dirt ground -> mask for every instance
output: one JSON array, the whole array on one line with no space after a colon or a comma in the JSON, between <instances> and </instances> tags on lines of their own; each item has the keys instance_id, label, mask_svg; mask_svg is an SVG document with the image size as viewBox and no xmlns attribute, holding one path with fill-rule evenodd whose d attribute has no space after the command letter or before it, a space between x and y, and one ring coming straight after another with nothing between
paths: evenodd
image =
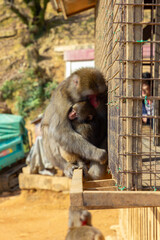
<instances>
[{"instance_id":1,"label":"dirt ground","mask_svg":"<svg viewBox=\"0 0 160 240\"><path fill-rule=\"evenodd\" d=\"M1 239L6 240L64 240L67 232L68 220L68 209L70 204L69 197L69 193L56 193L48 191L24 191L22 192L18 192L11 196L6 193L0 196L0 233ZM113 226L117 225L119 216L119 210L92 210L92 219L93 225L97 228L99 228L106 238L114 240L118 239L115 230Z\"/></svg>"}]
</instances>

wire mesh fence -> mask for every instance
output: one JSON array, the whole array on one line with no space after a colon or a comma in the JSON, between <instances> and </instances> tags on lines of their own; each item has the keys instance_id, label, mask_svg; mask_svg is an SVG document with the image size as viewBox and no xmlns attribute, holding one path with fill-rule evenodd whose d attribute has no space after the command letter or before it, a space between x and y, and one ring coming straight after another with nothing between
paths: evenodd
<instances>
[{"instance_id":1,"label":"wire mesh fence","mask_svg":"<svg viewBox=\"0 0 160 240\"><path fill-rule=\"evenodd\" d=\"M160 78L159 74L160 54L160 0L103 0L97 2L96 13L96 66L104 73L108 87L108 141L109 167L121 190L150 190L155 191L160 189L160 94Z\"/></svg>"}]
</instances>

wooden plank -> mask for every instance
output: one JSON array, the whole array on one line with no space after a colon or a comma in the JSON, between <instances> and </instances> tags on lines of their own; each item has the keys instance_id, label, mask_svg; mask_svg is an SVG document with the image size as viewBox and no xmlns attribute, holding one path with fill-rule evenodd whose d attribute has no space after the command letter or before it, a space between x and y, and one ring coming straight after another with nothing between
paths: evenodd
<instances>
[{"instance_id":1,"label":"wooden plank","mask_svg":"<svg viewBox=\"0 0 160 240\"><path fill-rule=\"evenodd\" d=\"M144 235L144 240L147 240L147 227L148 225L147 220L148 222L146 215L146 208L143 208L143 235L144 233L143 237Z\"/></svg>"},{"instance_id":2,"label":"wooden plank","mask_svg":"<svg viewBox=\"0 0 160 240\"><path fill-rule=\"evenodd\" d=\"M125 213L126 212L124 216L126 229L125 228L125 233L126 239L128 239L129 233L129 209L125 209Z\"/></svg>"},{"instance_id":3,"label":"wooden plank","mask_svg":"<svg viewBox=\"0 0 160 240\"><path fill-rule=\"evenodd\" d=\"M27 166L22 168L22 172L25 174L30 174L30 166Z\"/></svg>"},{"instance_id":4,"label":"wooden plank","mask_svg":"<svg viewBox=\"0 0 160 240\"><path fill-rule=\"evenodd\" d=\"M150 213L151 219L151 240L155 240L154 237L154 220L153 216L154 208L151 208L150 211L151 215Z\"/></svg>"},{"instance_id":5,"label":"wooden plank","mask_svg":"<svg viewBox=\"0 0 160 240\"><path fill-rule=\"evenodd\" d=\"M137 223L136 219L137 221L136 214L137 209L135 207L133 210L133 224L134 228L133 233L133 239L137 239L138 240L137 237Z\"/></svg>"},{"instance_id":6,"label":"wooden plank","mask_svg":"<svg viewBox=\"0 0 160 240\"><path fill-rule=\"evenodd\" d=\"M131 239L133 240L134 232L134 210L135 209L131 208Z\"/></svg>"},{"instance_id":7,"label":"wooden plank","mask_svg":"<svg viewBox=\"0 0 160 240\"><path fill-rule=\"evenodd\" d=\"M158 238L156 237L157 233L156 235L157 229L157 221L156 223L157 215L157 209L155 206L153 209L153 239L154 239Z\"/></svg>"},{"instance_id":8,"label":"wooden plank","mask_svg":"<svg viewBox=\"0 0 160 240\"><path fill-rule=\"evenodd\" d=\"M148 229L148 238L149 240L153 240L153 208L149 208L148 211L148 220L149 224Z\"/></svg>"},{"instance_id":9,"label":"wooden plank","mask_svg":"<svg viewBox=\"0 0 160 240\"><path fill-rule=\"evenodd\" d=\"M144 208L141 208L140 211L140 231L141 231L140 235L140 239L143 239L144 237L144 230L143 226L144 222ZM144 238L144 240L145 240L145 239Z\"/></svg>"},{"instance_id":10,"label":"wooden plank","mask_svg":"<svg viewBox=\"0 0 160 240\"><path fill-rule=\"evenodd\" d=\"M66 10L66 14L67 16L71 16L72 15L88 9L95 7L96 1L94 0L91 1L85 0L78 1L76 0L69 1L63 0L63 3Z\"/></svg>"},{"instance_id":11,"label":"wooden plank","mask_svg":"<svg viewBox=\"0 0 160 240\"><path fill-rule=\"evenodd\" d=\"M131 211L133 209L128 209L128 240L132 239L131 238L132 224Z\"/></svg>"},{"instance_id":12,"label":"wooden plank","mask_svg":"<svg viewBox=\"0 0 160 240\"><path fill-rule=\"evenodd\" d=\"M149 227L149 224L148 211L149 208L145 208L145 221L146 219L145 224L146 236L146 240L148 240L149 230L148 231Z\"/></svg>"},{"instance_id":13,"label":"wooden plank","mask_svg":"<svg viewBox=\"0 0 160 240\"><path fill-rule=\"evenodd\" d=\"M151 240L151 230L150 217L150 208L147 208L148 212L147 210L148 218L148 240Z\"/></svg>"},{"instance_id":14,"label":"wooden plank","mask_svg":"<svg viewBox=\"0 0 160 240\"><path fill-rule=\"evenodd\" d=\"M19 185L20 189L39 189L57 191L69 191L70 187L71 180L66 177L45 176L44 175L32 174L25 174L23 173L19 175Z\"/></svg>"},{"instance_id":15,"label":"wooden plank","mask_svg":"<svg viewBox=\"0 0 160 240\"><path fill-rule=\"evenodd\" d=\"M134 232L133 239L139 240L138 237L138 209L136 208L133 209L134 213Z\"/></svg>"},{"instance_id":16,"label":"wooden plank","mask_svg":"<svg viewBox=\"0 0 160 240\"><path fill-rule=\"evenodd\" d=\"M140 239L141 233L141 217L140 210L142 209L138 208L137 211L137 229L138 239L140 240L141 238Z\"/></svg>"},{"instance_id":17,"label":"wooden plank","mask_svg":"<svg viewBox=\"0 0 160 240\"><path fill-rule=\"evenodd\" d=\"M157 224L157 240L160 240L160 209L158 206L157 208L157 220L156 218Z\"/></svg>"},{"instance_id":18,"label":"wooden plank","mask_svg":"<svg viewBox=\"0 0 160 240\"><path fill-rule=\"evenodd\" d=\"M105 179L103 180L97 180L89 181L85 181L83 185L85 189L86 188L89 188L102 187L115 186L116 183L115 180L111 179Z\"/></svg>"},{"instance_id":19,"label":"wooden plank","mask_svg":"<svg viewBox=\"0 0 160 240\"><path fill-rule=\"evenodd\" d=\"M76 169L75 171L74 169L74 173L72 178L70 192L70 196L71 206L83 206L83 194L82 196L83 189L83 173L82 169Z\"/></svg>"},{"instance_id":20,"label":"wooden plank","mask_svg":"<svg viewBox=\"0 0 160 240\"><path fill-rule=\"evenodd\" d=\"M129 240L128 235L128 209L120 209L119 220L119 226L121 234L120 236L122 236L122 239L126 239ZM121 238L116 238L119 239Z\"/></svg>"},{"instance_id":21,"label":"wooden plank","mask_svg":"<svg viewBox=\"0 0 160 240\"><path fill-rule=\"evenodd\" d=\"M112 191L108 192L98 191L99 192L93 191L85 191L83 192L83 196L84 206L87 208L91 208L102 209L106 208L110 209L115 208L126 208L133 207L131 208L140 207L151 207L160 206L160 192L153 192L151 193L146 191L142 192L134 192L130 191L126 192L121 192L117 191L113 192Z\"/></svg>"},{"instance_id":22,"label":"wooden plank","mask_svg":"<svg viewBox=\"0 0 160 240\"><path fill-rule=\"evenodd\" d=\"M115 186L111 186L109 187L99 187L91 188L87 189L89 188L84 188L84 190L91 191L118 191L118 188Z\"/></svg>"}]
</instances>

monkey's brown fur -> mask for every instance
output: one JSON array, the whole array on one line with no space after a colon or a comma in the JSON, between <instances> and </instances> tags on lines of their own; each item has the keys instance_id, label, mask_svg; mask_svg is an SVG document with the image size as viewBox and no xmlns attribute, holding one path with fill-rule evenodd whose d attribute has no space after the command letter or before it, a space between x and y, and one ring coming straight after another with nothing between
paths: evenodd
<instances>
[{"instance_id":1,"label":"monkey's brown fur","mask_svg":"<svg viewBox=\"0 0 160 240\"><path fill-rule=\"evenodd\" d=\"M106 87L104 78L102 74L97 70L93 68L83 68L76 71L68 78L59 84L58 88L56 89L46 110L43 117L41 126L42 128L42 134L43 144L46 155L49 162L53 167L57 167L63 170L66 176L72 177L73 171L76 166L68 162L61 156L60 149L61 148L67 152L73 153L85 159L91 160L96 163L93 175L95 175L95 171L98 169L97 177L100 173L101 174L98 168L100 163L107 160L107 152L103 149L98 148L91 144L73 129L68 118L68 113L70 108L76 103L83 100L87 100L90 96L94 96L102 93L106 91ZM98 114L102 114L100 112L97 111Z\"/></svg>"},{"instance_id":2,"label":"monkey's brown fur","mask_svg":"<svg viewBox=\"0 0 160 240\"><path fill-rule=\"evenodd\" d=\"M71 228L67 235L65 240L105 240L104 236L103 236L99 230L93 227L89 226L81 226L83 227Z\"/></svg>"},{"instance_id":3,"label":"monkey's brown fur","mask_svg":"<svg viewBox=\"0 0 160 240\"><path fill-rule=\"evenodd\" d=\"M67 162L72 163L76 163L76 162L79 157L77 154L71 153L68 152L64 150L60 147L60 153L61 155Z\"/></svg>"},{"instance_id":4,"label":"monkey's brown fur","mask_svg":"<svg viewBox=\"0 0 160 240\"><path fill-rule=\"evenodd\" d=\"M83 102L79 102L73 105L69 114L73 112L76 114L74 118L70 121L73 128L73 129L81 135L88 141L96 146L100 143L101 139L101 132L99 131L104 131L104 129L100 129L100 121L98 121L98 117L96 115L96 109L87 101L81 101ZM60 152L62 157L68 162L72 163L76 163L77 159L78 159L81 157L76 154L67 152L61 148L60 147Z\"/></svg>"},{"instance_id":5,"label":"monkey's brown fur","mask_svg":"<svg viewBox=\"0 0 160 240\"><path fill-rule=\"evenodd\" d=\"M105 240L105 239L101 232L97 229L91 226L91 214L86 210L79 210L75 211L70 209L69 214L69 230L65 240Z\"/></svg>"}]
</instances>

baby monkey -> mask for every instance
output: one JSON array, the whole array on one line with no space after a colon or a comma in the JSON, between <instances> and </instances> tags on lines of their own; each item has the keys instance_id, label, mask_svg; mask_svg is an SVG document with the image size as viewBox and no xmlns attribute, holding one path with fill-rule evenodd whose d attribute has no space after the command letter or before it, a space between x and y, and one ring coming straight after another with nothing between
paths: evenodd
<instances>
[{"instance_id":1,"label":"baby monkey","mask_svg":"<svg viewBox=\"0 0 160 240\"><path fill-rule=\"evenodd\" d=\"M73 105L69 111L68 115L72 128L84 138L89 142L96 146L97 147L99 147L99 143L101 142L101 135L103 134L100 128L101 128L100 120L98 116L97 115L96 109L87 101L82 101ZM72 163L76 163L79 167L83 167L83 162L77 154L67 152L61 148L60 147L60 152L62 157L68 162Z\"/></svg>"},{"instance_id":2,"label":"baby monkey","mask_svg":"<svg viewBox=\"0 0 160 240\"><path fill-rule=\"evenodd\" d=\"M97 229L92 226L91 221L91 213L86 210L71 210L70 208L69 213L69 230L65 240L103 240L105 239L101 232Z\"/></svg>"}]
</instances>

